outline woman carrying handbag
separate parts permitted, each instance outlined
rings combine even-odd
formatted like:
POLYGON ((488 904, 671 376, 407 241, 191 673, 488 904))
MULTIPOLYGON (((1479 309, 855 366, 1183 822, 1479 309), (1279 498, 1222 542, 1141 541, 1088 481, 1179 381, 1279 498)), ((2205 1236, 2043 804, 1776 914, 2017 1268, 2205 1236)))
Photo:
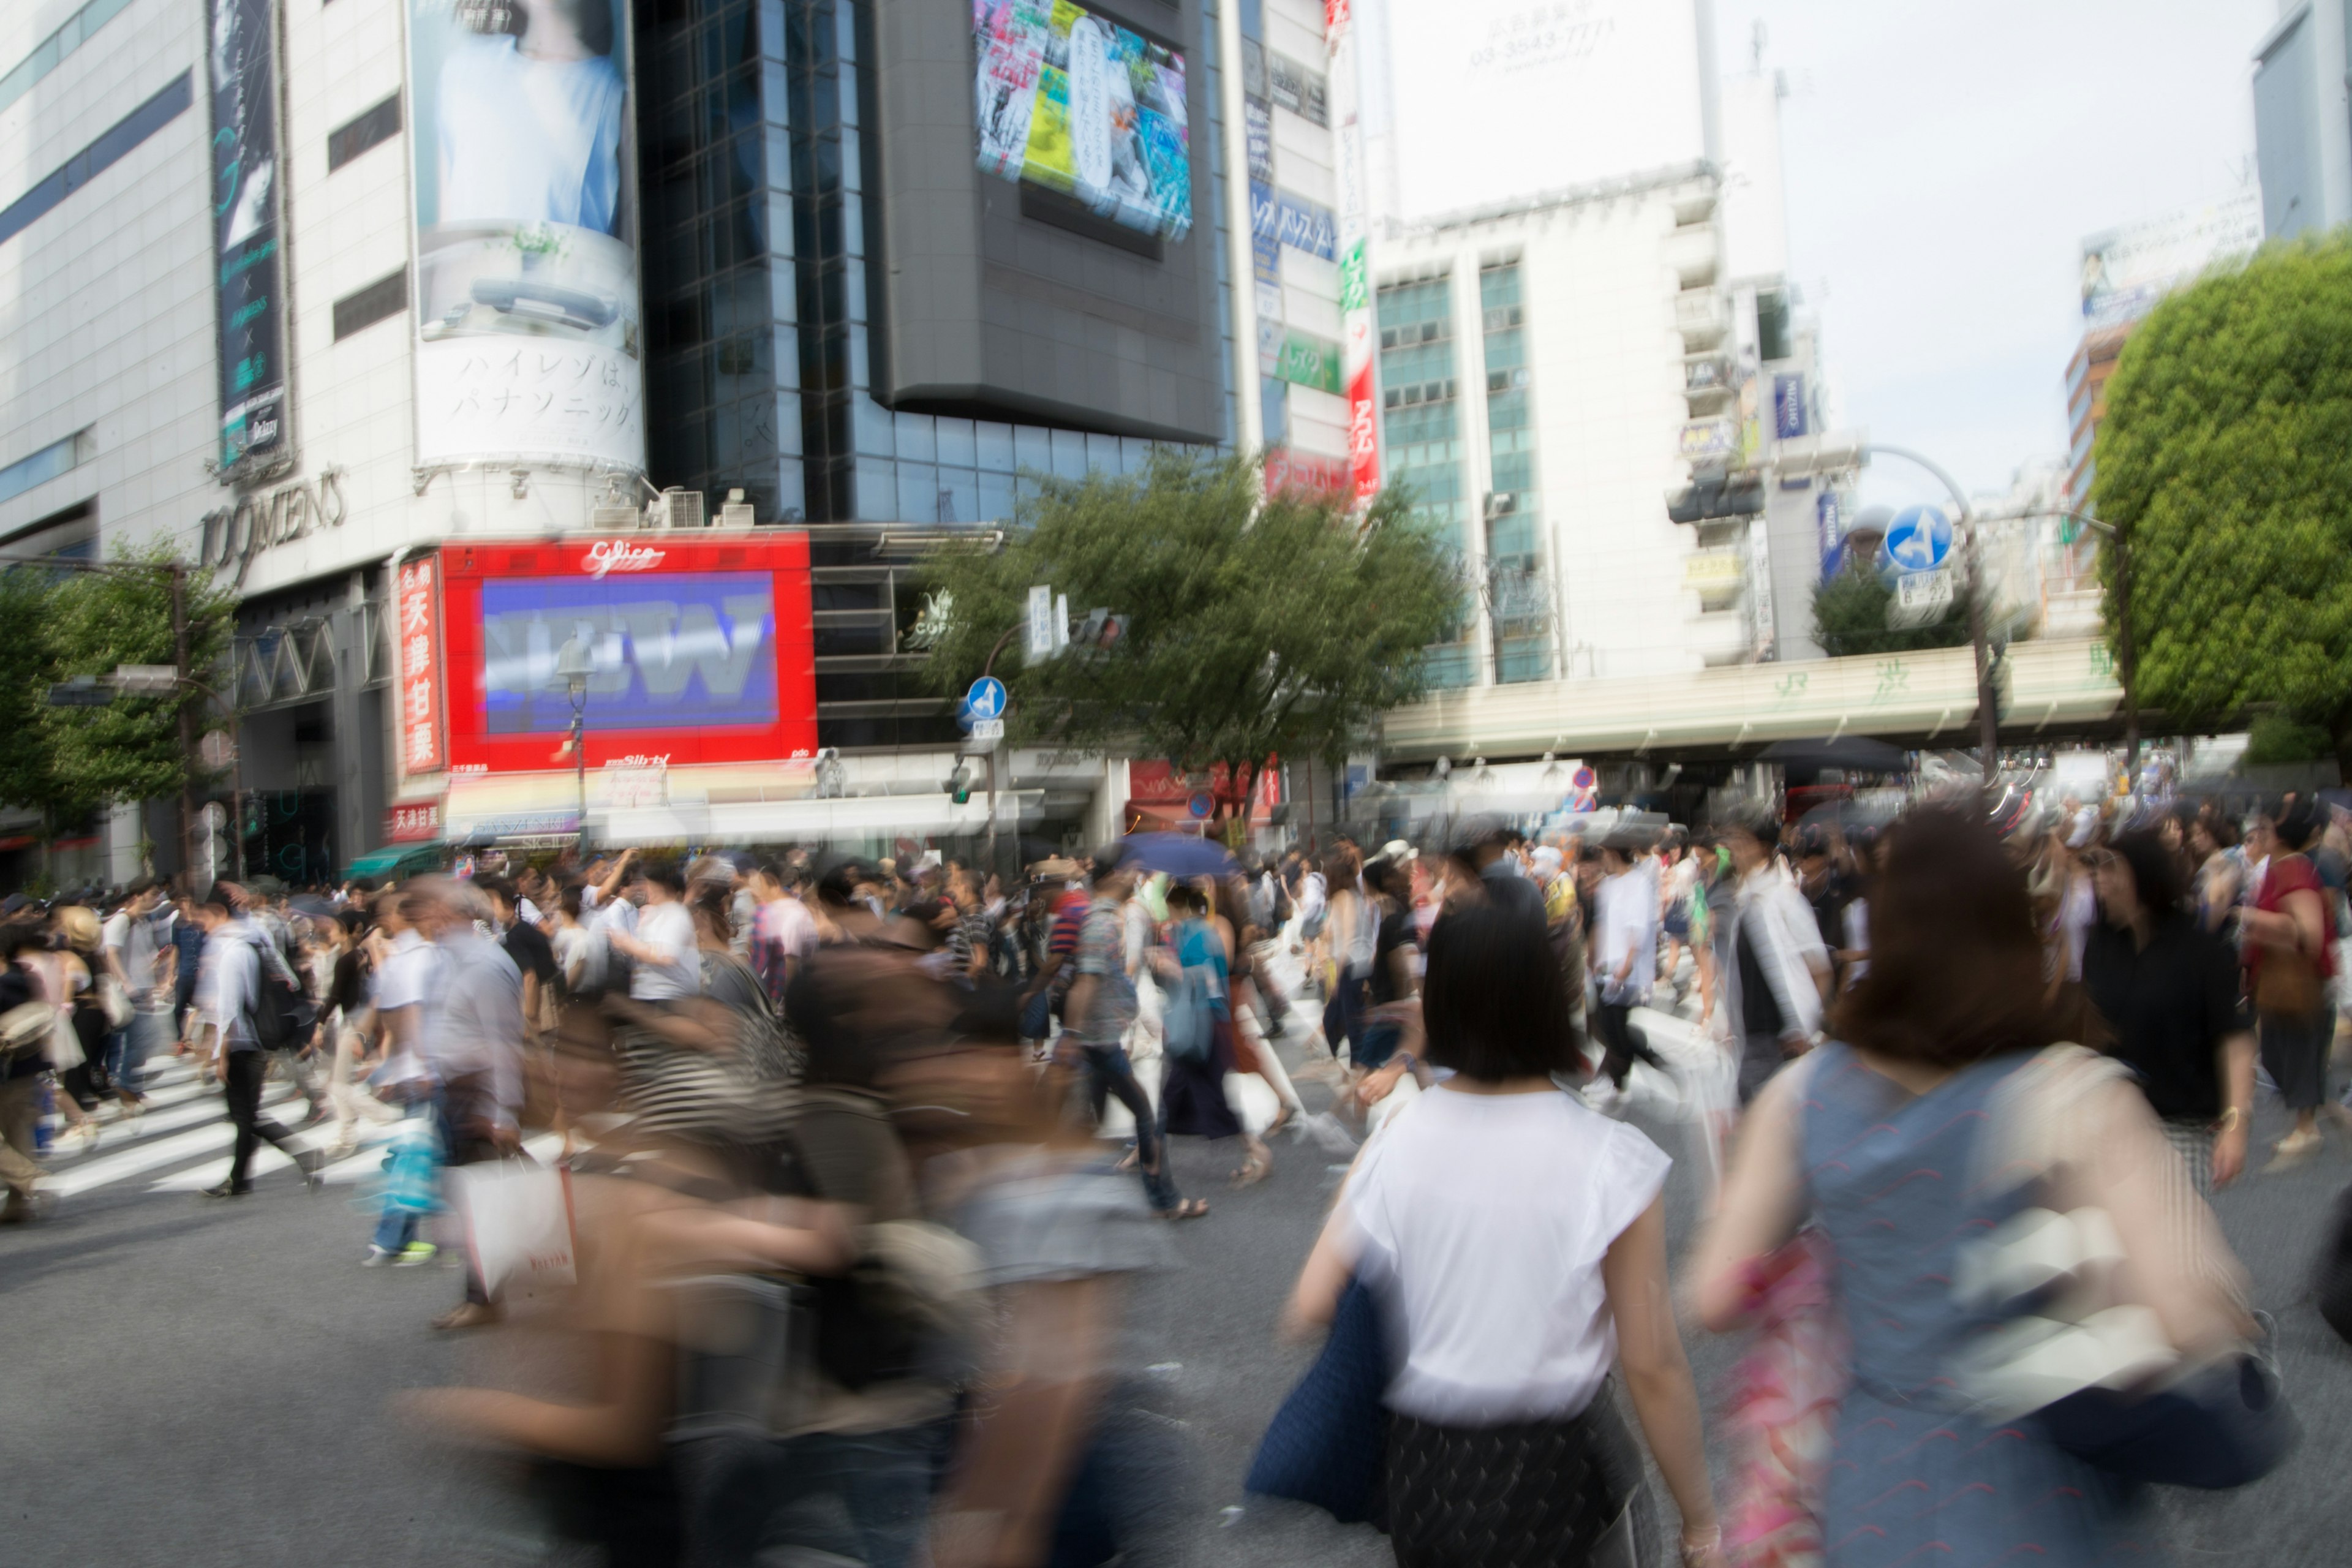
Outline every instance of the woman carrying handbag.
MULTIPOLYGON (((1717 1215, 1695 1252, 1697 1315, 1717 1332, 1741 1327, 1756 1309, 1758 1268, 1811 1218, 1832 1258, 1833 1300, 1851 1335, 1850 1365, 1818 1513, 1828 1568, 1892 1568, 1895 1563, 2032 1562, 2048 1568, 2105 1563, 2145 1548, 2150 1528, 2141 1480, 2176 1479, 2133 1448, 2129 1423, 2173 1407, 2143 1393, 2194 1391, 2181 1369, 2230 1366, 2253 1328, 2240 1310, 2242 1281, 2212 1223, 2141 1094, 2117 1066, 2065 1043, 2042 983, 2042 956, 2025 880, 1984 822, 1952 809, 1924 809, 1895 828, 1872 909, 1872 968, 1840 1006, 1832 1041, 1774 1079, 1748 1110, 1717 1215), (2107 1416, 2103 1434, 2058 1417, 2107 1416)), ((2283 1450, 2217 1404, 2200 1412, 2204 1452, 2258 1473, 2283 1450)))
POLYGON ((2331 903, 2305 851, 2320 837, 2326 820, 2313 802, 2301 800, 2272 820, 2258 817, 2246 838, 2251 850, 2268 858, 2252 907, 2239 911, 2249 984, 2259 1021, 2261 1059, 2294 1120, 2291 1132, 2275 1145, 2271 1169, 2282 1169, 2315 1152, 2323 1141, 2315 1121, 2325 1093, 2325 1079, 2335 1019, 2326 984, 2334 971, 2335 923, 2331 903))

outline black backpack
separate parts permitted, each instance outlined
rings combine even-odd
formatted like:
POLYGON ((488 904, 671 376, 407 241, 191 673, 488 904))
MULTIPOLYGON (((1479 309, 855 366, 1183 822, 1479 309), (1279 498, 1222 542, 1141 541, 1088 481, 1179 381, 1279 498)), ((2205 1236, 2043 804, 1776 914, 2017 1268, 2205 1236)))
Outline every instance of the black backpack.
POLYGON ((2352 1188, 2347 1188, 2338 1198, 2318 1259, 2315 1285, 2318 1308, 2325 1321, 2347 1342, 2352 1342, 2352 1188))
POLYGON ((257 1045, 264 1050, 295 1049, 303 1045, 315 1020, 315 1009, 274 944, 266 938, 253 944, 257 961, 257 987, 246 1008, 245 1019, 257 1045))

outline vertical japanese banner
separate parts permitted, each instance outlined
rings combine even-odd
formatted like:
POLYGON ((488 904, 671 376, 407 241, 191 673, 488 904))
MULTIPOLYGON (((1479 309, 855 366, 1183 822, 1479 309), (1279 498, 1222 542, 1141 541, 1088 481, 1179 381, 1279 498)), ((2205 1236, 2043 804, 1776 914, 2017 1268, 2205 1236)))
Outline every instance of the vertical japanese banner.
POLYGON ((630 107, 628 0, 534 0, 529 4, 486 4, 481 0, 406 0, 414 253, 416 460, 419 465, 509 458, 643 471, 646 456, 634 118, 630 107))
POLYGON ((1360 510, 1369 505, 1381 488, 1379 409, 1371 285, 1368 254, 1368 213, 1352 0, 1325 0, 1328 64, 1328 110, 1334 142, 1339 206, 1337 217, 1342 336, 1341 376, 1348 403, 1348 446, 1352 504, 1360 510))
POLYGON ((436 556, 428 555, 401 563, 395 586, 395 656, 403 773, 410 775, 444 771, 447 764, 444 723, 444 683, 436 556))
POLYGON ((219 427, 217 464, 224 481, 272 467, 286 447, 283 265, 279 220, 277 42, 272 0, 209 0, 214 246, 219 427))

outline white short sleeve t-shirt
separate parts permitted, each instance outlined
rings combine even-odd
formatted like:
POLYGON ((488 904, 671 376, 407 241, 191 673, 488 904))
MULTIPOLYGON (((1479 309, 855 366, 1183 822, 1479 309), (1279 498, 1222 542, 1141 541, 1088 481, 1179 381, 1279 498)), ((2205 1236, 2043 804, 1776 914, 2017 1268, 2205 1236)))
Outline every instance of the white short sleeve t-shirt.
POLYGON ((667 963, 639 961, 632 972, 630 992, 632 998, 643 1001, 668 1000, 694 996, 700 992, 699 963, 692 914, 681 901, 649 904, 639 914, 635 931, 636 941, 671 954, 667 963))
POLYGON ((1390 1407, 1416 1418, 1455 1426, 1568 1418, 1581 1412, 1600 1388, 1616 1355, 1616 1340, 1601 1268, 1610 1246, 1658 1196, 1671 1162, 1645 1135, 1559 1092, 1499 1096, 1469 1094, 1441 1086, 1413 1100, 1369 1145, 1349 1182, 1339 1220, 1358 1243, 1359 1268, 1402 1333, 1405 1353, 1385 1399, 1390 1407))

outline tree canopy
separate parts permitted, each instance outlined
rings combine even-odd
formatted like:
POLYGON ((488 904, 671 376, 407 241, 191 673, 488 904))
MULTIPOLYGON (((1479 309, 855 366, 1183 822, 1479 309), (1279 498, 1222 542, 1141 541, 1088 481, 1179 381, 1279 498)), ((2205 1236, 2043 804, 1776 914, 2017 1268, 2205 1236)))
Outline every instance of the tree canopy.
POLYGON ((2104 552, 2109 636, 2116 637, 2116 559, 2127 561, 2137 700, 2182 724, 2218 721, 2262 704, 2329 731, 2339 757, 2352 758, 2352 245, 2339 237, 2266 249, 2241 268, 2215 273, 2166 300, 2132 332, 2106 389, 2106 412, 2096 438, 2094 495, 2098 516, 2114 526, 2124 549, 2104 552))
MULTIPOLYGON (((13 632, 0 650, 0 729, 11 741, 0 752, 0 803, 40 813, 46 840, 77 825, 103 805, 174 795, 196 763, 180 746, 176 720, 180 702, 205 703, 202 694, 137 696, 121 693, 105 708, 50 707, 45 700, 49 685, 81 676, 103 676, 122 664, 171 665, 175 658, 167 547, 121 553, 120 564, 150 570, 87 572, 26 563, 0 570, 0 616, 13 632)), ((187 595, 193 667, 203 680, 229 647, 236 598, 215 586, 208 572, 190 570, 187 595)))
POLYGON ((1969 608, 1972 596, 1967 589, 1955 595, 1951 605, 1933 620, 1908 626, 1891 626, 1888 617, 1895 597, 1895 589, 1874 571, 1848 569, 1813 588, 1814 638, 1831 657, 1873 656, 1967 645, 1970 640, 1969 608))
POLYGON ((1464 590, 1450 551, 1408 514, 1403 497, 1383 495, 1359 528, 1336 502, 1293 490, 1264 498, 1259 468, 1246 458, 1196 457, 1164 450, 1138 476, 1045 480, 1001 549, 951 548, 929 563, 927 584, 950 596, 928 670, 942 693, 960 693, 979 673, 1000 637, 1024 623, 1027 589, 1043 584, 1067 596, 1075 619, 1099 606, 1127 617, 1125 635, 1106 653, 1077 648, 1024 668, 1017 632, 994 668, 1011 690, 1007 742, 1163 757, 1188 773, 1227 765, 1229 804, 1245 795, 1249 777, 1271 757, 1343 758, 1381 712, 1423 694, 1425 648, 1444 635, 1458 614, 1464 590))

